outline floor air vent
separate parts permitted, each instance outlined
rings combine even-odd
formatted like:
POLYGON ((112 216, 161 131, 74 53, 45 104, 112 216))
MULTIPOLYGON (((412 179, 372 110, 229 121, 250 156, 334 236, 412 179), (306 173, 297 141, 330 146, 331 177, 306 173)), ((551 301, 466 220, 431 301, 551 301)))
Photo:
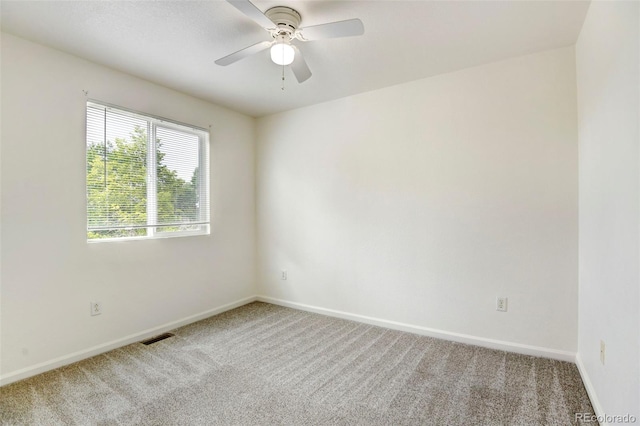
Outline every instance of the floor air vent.
POLYGON ((157 342, 168 338, 174 336, 174 334, 170 333, 165 333, 160 335, 141 341, 142 344, 146 345, 150 345, 157 342))

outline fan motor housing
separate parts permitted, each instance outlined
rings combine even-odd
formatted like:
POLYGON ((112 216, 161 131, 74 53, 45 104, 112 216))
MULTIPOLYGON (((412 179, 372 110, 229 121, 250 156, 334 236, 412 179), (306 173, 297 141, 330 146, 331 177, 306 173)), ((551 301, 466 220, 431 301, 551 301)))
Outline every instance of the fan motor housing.
POLYGON ((268 9, 264 14, 273 22, 277 25, 278 29, 293 33, 298 29, 301 21, 301 15, 294 9, 284 6, 278 6, 268 9))

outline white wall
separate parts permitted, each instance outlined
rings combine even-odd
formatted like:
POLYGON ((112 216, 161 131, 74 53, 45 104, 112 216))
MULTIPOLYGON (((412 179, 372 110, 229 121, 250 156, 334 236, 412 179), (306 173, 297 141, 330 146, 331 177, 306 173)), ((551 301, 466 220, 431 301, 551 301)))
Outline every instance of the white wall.
POLYGON ((449 332, 573 353, 577 344, 577 131, 574 49, 568 47, 438 76, 259 119, 257 126, 258 262, 259 292, 272 298, 449 332), (509 297, 509 313, 495 312, 495 297, 500 295, 509 297), (280 268, 288 271, 288 281, 280 280, 280 268))
POLYGON ((579 340, 578 355, 585 381, 600 414, 615 415, 633 414, 640 420, 640 389, 639 353, 640 318, 639 313, 640 259, 639 241, 640 229, 639 107, 640 59, 639 4, 635 2, 592 2, 576 47, 579 124, 579 209, 579 340), (600 364, 599 353, 601 339, 606 343, 605 365, 600 364))
POLYGON ((254 120, 246 116, 7 34, 2 34, 2 177, 1 372, 6 381, 36 371, 37 367, 82 351, 223 306, 255 294, 254 120), (88 90, 91 98, 207 128, 211 124, 212 236, 91 244, 86 243, 85 174, 85 96, 82 90, 88 90), (101 300, 104 312, 101 316, 89 317, 90 300, 101 300))

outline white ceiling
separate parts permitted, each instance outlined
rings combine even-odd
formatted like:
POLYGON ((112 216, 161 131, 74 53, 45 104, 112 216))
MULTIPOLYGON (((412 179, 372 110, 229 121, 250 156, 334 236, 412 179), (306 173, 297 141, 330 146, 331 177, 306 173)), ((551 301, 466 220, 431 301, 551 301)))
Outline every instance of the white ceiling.
POLYGON ((269 50, 226 67, 215 65, 214 60, 254 43, 269 39, 268 33, 225 1, 2 1, 0 7, 2 30, 73 54, 253 116, 261 116, 524 54, 571 45, 576 41, 588 7, 588 1, 329 1, 255 0, 254 4, 263 11, 278 4, 293 7, 302 14, 302 27, 359 17, 366 27, 364 36, 298 43, 313 74, 305 83, 298 84, 289 69, 285 69, 285 91, 281 90, 281 68, 269 61, 269 50))

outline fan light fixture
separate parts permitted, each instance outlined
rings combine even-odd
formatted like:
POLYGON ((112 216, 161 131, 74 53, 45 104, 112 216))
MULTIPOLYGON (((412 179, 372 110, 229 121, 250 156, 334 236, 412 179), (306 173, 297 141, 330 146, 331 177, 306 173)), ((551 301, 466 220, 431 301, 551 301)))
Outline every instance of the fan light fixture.
POLYGON ((274 6, 263 12, 249 0, 226 0, 230 5, 262 27, 269 33, 270 37, 268 41, 259 42, 216 60, 216 65, 227 66, 247 57, 269 49, 272 61, 282 67, 282 79, 284 83, 284 66, 289 65, 292 72, 299 83, 303 83, 313 75, 304 58, 299 44, 291 44, 295 40, 302 42, 334 38, 356 36, 364 34, 364 26, 361 20, 357 18, 300 28, 301 16, 299 12, 287 6, 274 6))
POLYGON ((275 44, 271 47, 270 52, 272 61, 278 65, 288 65, 292 63, 295 56, 295 52, 292 46, 288 43, 284 36, 278 36, 275 44))

